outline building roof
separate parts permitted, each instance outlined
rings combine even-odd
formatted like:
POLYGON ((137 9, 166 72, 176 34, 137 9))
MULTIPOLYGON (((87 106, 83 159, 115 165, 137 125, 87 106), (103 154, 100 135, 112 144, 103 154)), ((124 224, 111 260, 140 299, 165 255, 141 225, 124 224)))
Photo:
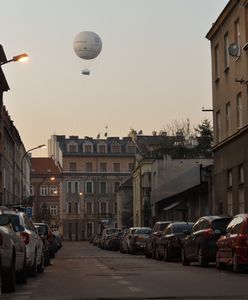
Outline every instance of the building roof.
POLYGON ((53 175, 57 175, 61 173, 61 172, 60 168, 56 165, 54 160, 52 158, 46 157, 34 157, 36 158, 31 158, 31 174, 36 175, 40 174, 53 175))

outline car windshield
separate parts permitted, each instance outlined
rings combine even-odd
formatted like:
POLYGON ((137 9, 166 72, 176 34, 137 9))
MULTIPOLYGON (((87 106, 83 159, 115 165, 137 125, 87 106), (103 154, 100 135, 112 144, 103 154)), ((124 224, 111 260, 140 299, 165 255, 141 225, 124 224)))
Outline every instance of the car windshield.
POLYGON ((225 232, 226 230, 226 228, 229 223, 231 219, 229 218, 220 218, 222 219, 217 219, 212 221, 211 224, 212 224, 212 228, 215 230, 217 229, 223 231, 221 232, 225 232))
POLYGON ((135 232, 135 234, 150 234, 151 233, 151 229, 137 229, 135 232))
POLYGON ((166 229, 168 225, 168 223, 163 223, 159 225, 159 231, 164 231, 165 227, 166 229))
POLYGON ((182 233, 184 230, 191 231, 191 229, 193 225, 194 224, 188 223, 184 223, 186 224, 181 223, 183 224, 174 224, 173 229, 173 233, 182 233))
POLYGON ((19 215, 12 214, 10 214, 8 215, 11 221, 12 226, 14 227, 16 231, 19 231, 18 228, 19 225, 22 225, 20 224, 20 220, 18 216, 19 215))

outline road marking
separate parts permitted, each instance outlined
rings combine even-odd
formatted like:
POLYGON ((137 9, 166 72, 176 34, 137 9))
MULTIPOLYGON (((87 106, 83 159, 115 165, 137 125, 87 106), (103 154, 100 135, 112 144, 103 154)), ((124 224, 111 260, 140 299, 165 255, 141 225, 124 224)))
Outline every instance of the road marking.
POLYGON ((133 292, 141 292, 142 290, 138 288, 132 286, 128 286, 130 287, 126 287, 133 292))
POLYGON ((117 281, 121 284, 127 285, 132 283, 131 282, 123 280, 122 280, 117 281))
POLYGON ((114 279, 123 279, 123 276, 111 276, 113 280, 114 279))

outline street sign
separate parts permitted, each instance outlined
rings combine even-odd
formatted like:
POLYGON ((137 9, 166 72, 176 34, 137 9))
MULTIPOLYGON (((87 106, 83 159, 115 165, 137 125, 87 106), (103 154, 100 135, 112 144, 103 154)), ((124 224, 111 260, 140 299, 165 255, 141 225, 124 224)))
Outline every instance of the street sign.
POLYGON ((25 207, 25 212, 30 219, 32 218, 32 207, 25 207))

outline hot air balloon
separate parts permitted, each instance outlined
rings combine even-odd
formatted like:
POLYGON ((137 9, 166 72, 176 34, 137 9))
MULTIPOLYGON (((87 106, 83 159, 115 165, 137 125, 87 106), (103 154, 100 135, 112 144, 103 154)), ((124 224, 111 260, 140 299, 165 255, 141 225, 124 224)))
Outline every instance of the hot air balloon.
MULTIPOLYGON (((102 43, 101 39, 96 33, 89 31, 85 31, 78 33, 75 37, 73 43, 73 48, 77 56, 84 60, 89 61, 92 63, 87 65, 91 65, 93 63, 95 58, 100 54, 102 47, 102 43)), ((85 75, 90 75, 90 70, 87 68, 82 70, 82 74, 85 75)))

